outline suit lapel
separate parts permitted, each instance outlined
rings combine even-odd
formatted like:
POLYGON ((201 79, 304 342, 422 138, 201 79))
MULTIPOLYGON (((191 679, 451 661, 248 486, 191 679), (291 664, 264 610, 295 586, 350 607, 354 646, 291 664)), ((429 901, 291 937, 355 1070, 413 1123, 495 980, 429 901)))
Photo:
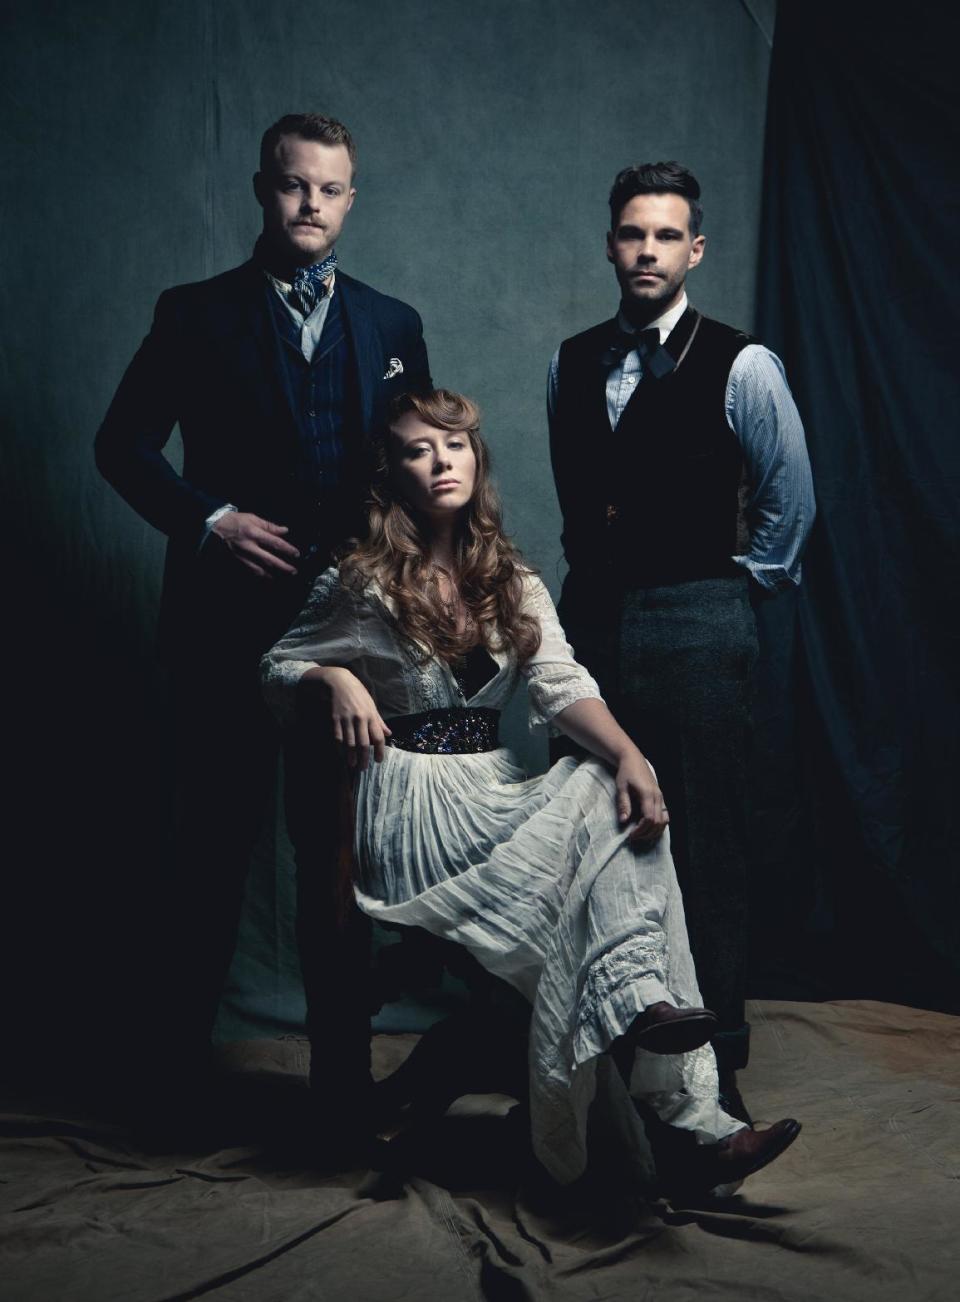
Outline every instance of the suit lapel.
POLYGON ((379 414, 375 410, 376 398, 384 368, 383 346, 361 285, 350 277, 338 271, 336 281, 337 291, 342 294, 342 307, 353 345, 356 358, 361 417, 361 430, 364 441, 368 439, 379 414))
POLYGON ((241 372, 258 392, 265 412, 273 420, 280 416, 288 434, 295 442, 299 437, 299 429, 294 400, 285 381, 286 371, 280 353, 283 344, 274 323, 269 295, 274 293, 266 277, 254 261, 250 261, 240 269, 243 273, 230 332, 231 346, 241 372))

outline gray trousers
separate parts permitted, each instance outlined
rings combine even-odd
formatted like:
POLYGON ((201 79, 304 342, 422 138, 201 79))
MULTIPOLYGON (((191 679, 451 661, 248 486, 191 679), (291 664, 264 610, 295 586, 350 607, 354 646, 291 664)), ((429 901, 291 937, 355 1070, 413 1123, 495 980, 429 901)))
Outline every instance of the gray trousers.
POLYGON ((707 1006, 720 1017, 720 1034, 714 1042, 721 1072, 746 1065, 749 1033, 744 1014, 747 943, 747 778, 753 675, 757 657, 757 634, 745 575, 624 591, 589 612, 587 588, 568 578, 559 612, 578 659, 594 674, 613 713, 654 765, 670 813, 672 847, 699 984, 707 1006))

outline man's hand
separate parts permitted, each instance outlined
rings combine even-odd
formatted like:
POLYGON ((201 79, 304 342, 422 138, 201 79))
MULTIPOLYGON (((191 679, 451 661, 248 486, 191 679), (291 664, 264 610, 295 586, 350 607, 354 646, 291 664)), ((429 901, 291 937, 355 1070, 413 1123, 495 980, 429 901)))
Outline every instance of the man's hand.
POLYGON ((216 534, 235 558, 255 575, 262 578, 274 578, 282 574, 296 574, 296 568, 291 562, 299 558, 300 552, 284 538, 288 528, 264 519, 254 514, 240 511, 228 511, 213 523, 211 531, 216 534))
POLYGON ((620 760, 616 775, 616 803, 619 822, 622 826, 632 819, 637 819, 637 824, 630 834, 628 841, 632 845, 646 848, 654 844, 662 835, 669 822, 668 812, 664 805, 663 797, 650 766, 639 751, 634 748, 632 753, 628 753, 620 760))
POLYGON ((384 757, 386 738, 393 734, 379 714, 374 700, 362 682, 347 668, 318 666, 308 670, 300 680, 300 692, 311 695, 322 685, 329 693, 334 739, 345 747, 348 765, 363 770, 368 767, 371 749, 376 762, 381 762, 384 757))

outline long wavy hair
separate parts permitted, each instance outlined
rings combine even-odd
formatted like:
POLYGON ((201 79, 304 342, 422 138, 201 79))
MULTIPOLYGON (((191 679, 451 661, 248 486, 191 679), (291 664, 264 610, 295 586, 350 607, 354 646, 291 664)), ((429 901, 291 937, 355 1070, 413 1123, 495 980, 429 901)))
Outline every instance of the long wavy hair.
POLYGON ((422 650, 423 661, 435 655, 449 662, 458 659, 480 641, 489 651, 512 651, 519 663, 529 658, 540 645, 539 621, 522 610, 523 575, 531 571, 503 530, 499 498, 491 480, 489 451, 479 432, 480 412, 472 400, 444 388, 425 393, 401 395, 391 406, 387 430, 380 442, 368 514, 369 534, 341 563, 341 576, 346 584, 359 588, 374 580, 395 603, 401 633, 422 650), (439 569, 430 557, 430 525, 396 490, 393 472, 397 440, 390 427, 408 412, 415 412, 424 422, 440 430, 464 432, 477 459, 474 492, 456 522, 454 571, 449 575, 459 594, 459 608, 442 600, 439 569), (458 629, 458 610, 465 615, 464 628, 458 629))

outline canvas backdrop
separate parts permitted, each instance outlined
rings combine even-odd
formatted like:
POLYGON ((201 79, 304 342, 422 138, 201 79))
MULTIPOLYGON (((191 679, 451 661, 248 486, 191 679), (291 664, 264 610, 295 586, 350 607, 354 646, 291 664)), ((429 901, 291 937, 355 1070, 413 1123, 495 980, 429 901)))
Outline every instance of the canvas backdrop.
MULTIPOLYGON (((346 121, 359 145, 358 197, 338 247, 342 268, 421 311, 435 380, 475 396, 481 406, 512 533, 555 593, 560 579, 559 519, 549 470, 544 403, 546 366, 560 339, 613 313, 616 283, 604 256, 607 193, 614 174, 629 162, 676 157, 693 169, 704 185, 708 254, 689 286, 698 308, 743 328, 754 326, 766 90, 774 14, 772 0, 597 0, 487 0, 470 6, 415 0, 296 3, 7 0, 3 12, 3 261, 0 284, 6 327, 0 362, 4 390, 3 517, 7 534, 8 924, 15 1028, 35 1032, 64 1061, 78 1037, 132 1032, 138 1021, 139 956, 151 927, 150 866, 168 852, 169 767, 162 740, 165 709, 153 641, 164 541, 99 480, 91 442, 119 378, 149 326, 155 299, 168 286, 208 277, 247 258, 260 225, 251 187, 262 129, 285 112, 317 109, 346 121)), ((279 819, 258 850, 222 1027, 225 1034, 296 1026, 300 1000, 291 937, 291 863, 279 819)), ((545 759, 516 714, 507 731, 533 766, 545 759)), ((197 674, 216 674, 215 660, 197 647, 197 674)))

